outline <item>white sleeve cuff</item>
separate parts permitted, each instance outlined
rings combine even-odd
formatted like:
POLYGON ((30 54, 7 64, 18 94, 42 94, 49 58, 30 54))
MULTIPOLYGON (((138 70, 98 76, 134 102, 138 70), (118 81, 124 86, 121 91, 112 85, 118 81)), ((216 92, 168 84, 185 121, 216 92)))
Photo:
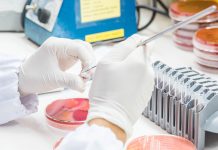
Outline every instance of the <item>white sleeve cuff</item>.
POLYGON ((62 141, 56 150, 123 150, 123 143, 119 140, 118 140, 113 132, 108 128, 95 125, 90 126, 86 124, 85 124, 81 126, 67 135, 62 141))
POLYGON ((0 124, 3 124, 16 119, 27 115, 37 111, 38 102, 37 97, 36 95, 32 94, 33 95, 29 95, 20 98, 20 94, 18 91, 18 69, 22 61, 21 59, 18 59, 7 56, 1 56, 0 54, 0 124))

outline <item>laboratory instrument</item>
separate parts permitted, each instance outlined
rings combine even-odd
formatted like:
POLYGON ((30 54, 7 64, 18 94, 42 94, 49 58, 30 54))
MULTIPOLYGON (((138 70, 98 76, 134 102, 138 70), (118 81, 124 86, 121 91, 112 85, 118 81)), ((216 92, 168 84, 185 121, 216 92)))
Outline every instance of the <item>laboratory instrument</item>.
POLYGON ((0 31, 8 32, 9 31, 19 32, 23 31, 22 22, 22 18, 24 6, 27 0, 18 0, 20 1, 14 0, 1 0, 0 3, 0 31))
POLYGON ((41 0, 32 0, 30 4, 26 6, 27 11, 24 22, 25 28, 25 33, 28 38, 37 44, 42 44, 48 37, 53 36, 74 39, 79 39, 84 40, 91 43, 99 43, 111 41, 119 41, 137 32, 135 9, 136 5, 134 0, 129 1, 123 0, 79 0, 81 1, 73 0, 47 0, 49 1, 41 0))
MULTIPOLYGON (((189 17, 185 20, 181 22, 176 23, 178 24, 173 25, 162 31, 147 39, 138 45, 139 46, 137 47, 142 46, 153 40, 154 40, 171 31, 173 31, 190 23, 199 19, 200 18, 201 18, 213 12, 217 9, 216 6, 210 6, 210 7, 194 15, 189 17)), ((82 72, 87 72, 96 67, 96 65, 94 65, 87 69, 82 72)))
POLYGON ((143 113, 144 116, 148 118, 163 129, 167 131, 168 133, 184 137, 189 140, 195 144, 198 150, 203 150, 205 145, 205 132, 208 131, 214 133, 218 133, 218 127, 217 129, 218 121, 218 81, 215 80, 188 67, 176 68, 177 69, 172 68, 161 62, 159 60, 153 64, 155 75, 155 87, 151 99, 143 113))

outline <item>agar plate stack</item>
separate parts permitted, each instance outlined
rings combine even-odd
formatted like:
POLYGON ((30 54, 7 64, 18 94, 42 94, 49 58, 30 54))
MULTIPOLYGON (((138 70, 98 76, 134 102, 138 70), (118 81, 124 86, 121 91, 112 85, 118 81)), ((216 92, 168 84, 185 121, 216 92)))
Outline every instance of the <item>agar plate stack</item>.
MULTIPOLYGON (((202 18, 197 21, 186 26, 176 30, 173 34, 173 40, 176 46, 183 50, 192 51, 193 47, 192 40, 195 33, 198 30, 205 27, 217 26, 218 24, 218 12, 216 12, 202 18)), ((217 6, 218 9, 218 5, 215 1, 211 0, 181 0, 183 1, 178 1, 173 3, 170 5, 169 14, 171 18, 173 23, 177 23, 182 21, 195 14, 213 5, 217 6)))
POLYGON ((194 53, 196 57, 196 61, 200 64, 204 66, 215 68, 218 68, 218 27, 207 27, 209 28, 204 28, 197 31, 194 36, 193 40, 194 48, 194 53))

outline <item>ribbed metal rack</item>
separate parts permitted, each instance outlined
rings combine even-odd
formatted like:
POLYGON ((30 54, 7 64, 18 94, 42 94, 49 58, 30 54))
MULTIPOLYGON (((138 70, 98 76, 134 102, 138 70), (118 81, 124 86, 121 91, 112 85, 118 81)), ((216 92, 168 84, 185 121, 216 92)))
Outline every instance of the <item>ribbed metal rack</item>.
POLYGON ((155 87, 151 99, 148 104, 143 113, 144 116, 148 118, 170 134, 181 136, 193 142, 196 146, 198 150, 203 150, 205 143, 205 131, 208 131, 218 133, 218 113, 218 81, 197 72, 187 67, 174 69, 159 61, 158 61, 153 64, 153 66, 155 73, 155 87))

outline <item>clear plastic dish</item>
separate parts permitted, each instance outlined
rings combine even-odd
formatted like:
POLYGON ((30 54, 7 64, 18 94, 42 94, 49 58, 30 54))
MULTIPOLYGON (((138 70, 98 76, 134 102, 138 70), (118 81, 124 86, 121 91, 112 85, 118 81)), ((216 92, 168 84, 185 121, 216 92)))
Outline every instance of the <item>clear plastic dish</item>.
MULTIPOLYGON (((218 8, 218 4, 215 1, 211 0, 191 0, 187 1, 180 1, 174 2, 170 5, 169 14, 171 18, 178 21, 182 21, 186 19, 186 18, 195 14, 203 10, 204 9, 208 8, 209 6, 216 5, 218 8)), ((213 22, 218 20, 218 11, 200 19, 196 22, 202 23, 209 22, 213 22)))
POLYGON ((196 56, 196 62, 201 65, 204 66, 212 68, 214 68, 218 69, 218 61, 213 61, 201 58, 196 56))
POLYGON ((193 49, 195 55, 198 57, 203 58, 201 59, 206 59, 212 61, 218 61, 218 51, 217 53, 209 52, 204 51, 196 48, 193 49))
POLYGON ((73 98, 71 99, 65 99, 57 100, 53 102, 46 107, 45 115, 47 120, 48 125, 52 126, 52 127, 64 130, 72 130, 83 124, 85 122, 88 112, 89 107, 89 103, 88 99, 82 98, 73 98))
POLYGON ((155 135, 153 136, 143 136, 135 139, 131 141, 127 147, 127 150, 196 150, 196 149, 195 145, 188 140, 184 138, 178 136, 168 135, 155 135))
MULTIPOLYGON (((200 29, 202 28, 211 27, 218 26, 218 21, 214 22, 206 23, 191 23, 181 28, 180 29, 188 31, 195 32, 200 29)), ((173 24, 175 24, 179 22, 181 21, 177 21, 172 19, 173 24)))
POLYGON ((194 45, 192 43, 192 39, 181 37, 183 36, 179 36, 175 34, 173 34, 173 40, 178 42, 181 43, 185 43, 189 45, 194 45))
MULTIPOLYGON (((189 24, 184 26, 180 28, 180 29, 188 31, 195 31, 199 29, 199 24, 197 23, 191 23, 189 24)), ((173 19, 172 18, 172 23, 175 24, 180 22, 181 21, 177 21, 173 19)))
POLYGON ((174 40, 174 44, 180 49, 187 51, 193 51, 193 45, 190 45, 183 42, 176 40, 178 41, 174 40))
POLYGON ((193 36, 195 35, 195 31, 189 31, 181 29, 176 29, 178 30, 174 31, 174 33, 176 36, 191 40, 192 40, 193 36))

